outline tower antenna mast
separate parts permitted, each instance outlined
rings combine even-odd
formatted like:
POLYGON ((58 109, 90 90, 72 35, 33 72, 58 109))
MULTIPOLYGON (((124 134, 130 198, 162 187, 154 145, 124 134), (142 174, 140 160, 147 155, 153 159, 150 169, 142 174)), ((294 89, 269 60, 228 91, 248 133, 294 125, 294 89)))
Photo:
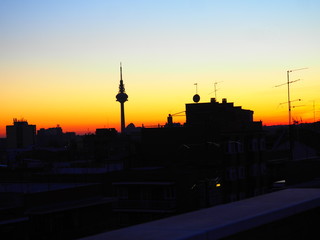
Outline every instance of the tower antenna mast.
POLYGON ((120 61, 120 80, 122 80, 122 63, 120 61))

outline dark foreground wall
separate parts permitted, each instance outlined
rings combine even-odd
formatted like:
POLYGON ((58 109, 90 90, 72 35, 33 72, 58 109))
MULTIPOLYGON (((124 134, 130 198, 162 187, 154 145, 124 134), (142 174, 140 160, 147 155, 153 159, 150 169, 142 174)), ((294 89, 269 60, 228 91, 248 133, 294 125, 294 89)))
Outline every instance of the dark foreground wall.
POLYGON ((209 208, 164 219, 109 232, 85 238, 85 240, 114 239, 122 240, 129 239, 180 240, 184 239, 189 240, 237 239, 313 239, 309 238, 318 232, 316 224, 319 215, 320 201, 320 189, 288 189, 240 201, 209 208))

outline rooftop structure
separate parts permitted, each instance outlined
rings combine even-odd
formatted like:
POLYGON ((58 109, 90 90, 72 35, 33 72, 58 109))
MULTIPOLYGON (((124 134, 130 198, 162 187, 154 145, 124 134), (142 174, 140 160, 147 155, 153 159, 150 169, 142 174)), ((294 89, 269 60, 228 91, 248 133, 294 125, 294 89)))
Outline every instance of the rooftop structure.
POLYGON ((36 129, 36 125, 29 125, 27 121, 23 119, 19 120, 17 119, 13 119, 13 125, 7 126, 6 125, 7 146, 8 149, 14 149, 19 148, 19 149, 23 148, 27 148, 35 144, 36 129))
POLYGON ((222 103, 217 102, 215 98, 212 98, 210 102, 202 103, 196 103, 186 104, 186 126, 199 127, 206 128, 207 130, 220 131, 237 131, 241 129, 246 130, 254 125, 253 116, 253 111, 243 109, 239 106, 234 106, 233 102, 227 102, 226 98, 222 99, 222 103))

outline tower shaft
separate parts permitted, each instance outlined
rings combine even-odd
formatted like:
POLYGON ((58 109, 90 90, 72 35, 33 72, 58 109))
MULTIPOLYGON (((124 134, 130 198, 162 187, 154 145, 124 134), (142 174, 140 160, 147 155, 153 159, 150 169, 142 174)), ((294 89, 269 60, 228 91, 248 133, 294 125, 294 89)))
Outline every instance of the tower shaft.
POLYGON ((124 107, 124 103, 122 102, 120 103, 121 111, 121 132, 123 133, 125 130, 125 120, 124 107))

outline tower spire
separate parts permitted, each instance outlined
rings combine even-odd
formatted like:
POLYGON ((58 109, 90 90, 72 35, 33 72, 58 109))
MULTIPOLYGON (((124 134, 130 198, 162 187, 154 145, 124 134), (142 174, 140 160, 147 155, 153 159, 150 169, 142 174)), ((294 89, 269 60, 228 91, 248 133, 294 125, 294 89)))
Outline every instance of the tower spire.
POLYGON ((119 93, 125 93, 125 88, 123 83, 122 74, 122 64, 120 61, 120 80, 119 89, 119 93))
POLYGON ((120 81, 122 81, 122 63, 120 61, 120 81))

